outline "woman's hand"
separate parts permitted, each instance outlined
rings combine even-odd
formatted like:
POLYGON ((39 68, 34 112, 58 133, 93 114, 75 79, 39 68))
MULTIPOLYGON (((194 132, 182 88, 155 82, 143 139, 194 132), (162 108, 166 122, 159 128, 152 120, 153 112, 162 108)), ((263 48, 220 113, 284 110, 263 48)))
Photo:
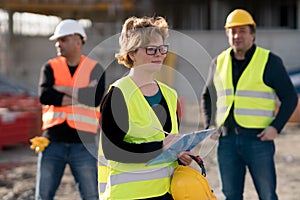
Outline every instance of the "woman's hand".
POLYGON ((181 152, 178 156, 178 158, 182 164, 186 165, 190 165, 192 161, 192 159, 189 155, 192 153, 187 151, 185 152, 181 152))
MULTIPOLYGON (((183 136, 180 134, 170 134, 164 139, 163 144, 163 150, 166 150, 168 148, 177 141, 178 141, 179 138, 183 136)), ((182 164, 186 165, 190 165, 192 161, 192 159, 189 155, 192 153, 188 151, 184 151, 186 152, 181 152, 178 156, 178 158, 182 164)))

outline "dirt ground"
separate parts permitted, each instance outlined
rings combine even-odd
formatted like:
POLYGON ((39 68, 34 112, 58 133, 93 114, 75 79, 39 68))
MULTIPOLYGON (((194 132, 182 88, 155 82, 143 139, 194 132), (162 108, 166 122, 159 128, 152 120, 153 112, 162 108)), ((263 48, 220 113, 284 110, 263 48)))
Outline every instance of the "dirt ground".
MULTIPOLYGON (((4 148, 0 153, 0 200, 30 200, 34 199, 36 165, 37 155, 29 149, 29 144, 23 144, 4 148)), ((299 151, 300 147, 300 125, 290 124, 285 127, 283 132, 276 140, 276 158, 277 177, 278 183, 277 190, 280 200, 299 200, 300 192, 300 155, 299 151)), ((204 157, 204 160, 207 171, 207 178, 211 186, 219 200, 224 199, 221 193, 220 188, 216 163, 216 158, 215 153, 216 145, 213 140, 206 140, 203 145, 196 150, 204 157)), ((76 200, 80 198, 75 188, 74 181, 69 169, 67 168, 64 176, 56 196, 56 200, 76 200)), ((246 179, 245 194, 245 200, 254 200, 258 199, 250 177, 247 175, 246 179)))

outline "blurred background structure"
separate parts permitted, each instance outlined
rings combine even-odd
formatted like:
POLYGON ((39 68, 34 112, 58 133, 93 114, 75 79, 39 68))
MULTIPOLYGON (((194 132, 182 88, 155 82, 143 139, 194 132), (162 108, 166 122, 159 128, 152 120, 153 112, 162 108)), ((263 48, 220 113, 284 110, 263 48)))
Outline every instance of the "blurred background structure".
MULTIPOLYGON (((62 19, 70 18, 77 19, 84 26, 88 36, 88 40, 84 47, 84 52, 97 59, 107 70, 107 87, 113 81, 126 73, 126 68, 118 66, 113 56, 118 49, 118 34, 125 19, 130 16, 153 16, 160 15, 166 17, 171 29, 169 42, 171 53, 167 56, 166 65, 171 67, 164 68, 158 78, 176 88, 182 103, 182 112, 183 122, 180 126, 192 130, 199 129, 200 116, 199 99, 208 71, 209 64, 212 58, 229 46, 223 29, 227 14, 237 8, 243 8, 248 10, 253 16, 257 24, 256 44, 269 49, 281 57, 300 95, 300 0, 151 0, 0 0, 0 151, 3 146, 22 143, 29 144, 28 139, 40 133, 41 121, 41 109, 37 96, 40 67, 49 59, 56 56, 54 42, 47 40, 62 19)), ((296 126, 286 134, 282 134, 278 141, 277 157, 279 182, 278 189, 282 199, 299 200, 299 178, 294 174, 299 174, 299 126, 296 126)), ((7 154, 1 153, 0 161, 4 163, 11 158, 18 161, 23 161, 35 163, 16 171, 12 171, 9 175, 4 174, 0 164, 0 189, 6 188, 0 195, 4 199, 33 199, 34 194, 36 170, 36 155, 27 147, 18 151, 7 154)), ((205 158, 208 176, 215 192, 221 195, 217 174, 215 155, 205 158)), ((65 195, 69 199, 74 199, 72 195, 78 195, 74 192, 73 179, 69 171, 68 183, 58 195, 65 195)), ((250 181, 246 199, 257 199, 256 193, 250 181)), ((214 149, 210 142, 203 144, 204 153, 205 157, 214 149)), ((300 102, 296 113, 292 116, 292 120, 300 122, 300 102)))
MULTIPOLYGON (((172 29, 184 34, 193 39, 204 48, 209 58, 213 57, 228 46, 223 27, 226 17, 230 11, 236 8, 244 8, 252 13, 257 24, 257 43, 264 47, 272 50, 283 58, 288 70, 298 69, 300 65, 298 57, 300 49, 300 0, 267 0, 263 1, 215 0, 192 0, 186 1, 174 0, 51 0, 0 0, 0 73, 9 78, 26 85, 33 90, 37 90, 38 76, 41 65, 49 58, 55 56, 54 43, 47 39, 61 19, 70 18, 79 20, 86 28, 89 38, 85 48, 87 54, 100 43, 106 39, 120 32, 124 19, 130 16, 159 15, 166 17, 172 29)), ((200 68, 202 79, 207 75, 207 68, 208 58, 199 56, 197 51, 193 50, 189 54, 195 54, 195 62, 181 58, 173 62, 177 71, 188 76, 194 74, 192 70, 185 72, 187 63, 195 63, 194 69, 200 68)), ((119 72, 115 70, 109 81, 115 79, 119 72)), ((98 54, 115 54, 106 49, 98 54)), ((172 83, 180 90, 180 84, 176 85, 176 76, 172 83)), ((197 81, 197 78, 189 77, 193 81, 197 81)), ((179 43, 177 39, 173 46, 179 43)), ((114 48, 118 48, 117 44, 114 48)))
MULTIPOLYGON (((53 33, 55 26, 63 19, 70 18, 77 19, 85 28, 89 39, 84 47, 85 53, 98 60, 107 70, 107 87, 113 81, 126 73, 126 69, 119 66, 114 59, 114 55, 118 49, 118 34, 125 19, 130 16, 165 16, 171 28, 169 43, 171 51, 165 64, 171 67, 165 69, 162 75, 157 75, 160 79, 176 88, 183 103, 198 103, 201 91, 206 79, 211 58, 217 55, 222 50, 228 47, 227 39, 223 28, 227 16, 233 9, 240 8, 247 9, 253 16, 257 24, 256 44, 269 49, 282 57, 287 69, 291 74, 292 79, 296 87, 300 88, 300 62, 299 58, 300 46, 300 0, 251 0, 246 1, 234 0, 191 0, 185 1, 177 0, 53 0, 0 0, 0 74, 15 83, 27 88, 32 92, 36 94, 38 86, 40 67, 50 58, 56 56, 54 42, 47 39, 53 33)), ((199 121, 199 117, 191 116, 194 121, 199 121)))

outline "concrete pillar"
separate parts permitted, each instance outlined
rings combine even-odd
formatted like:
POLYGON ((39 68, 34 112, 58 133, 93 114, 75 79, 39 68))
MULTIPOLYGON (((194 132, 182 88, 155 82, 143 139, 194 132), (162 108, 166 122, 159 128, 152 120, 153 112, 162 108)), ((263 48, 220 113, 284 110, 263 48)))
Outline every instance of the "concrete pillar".
MULTIPOLYGON (((8 18, 6 17, 4 17, 0 19, 1 20, 0 29, 1 27, 0 34, 0 74, 4 75, 5 76, 8 74, 10 62, 11 55, 10 50, 10 41, 12 28, 10 27, 12 26, 10 21, 12 20, 11 13, 9 12, 7 12, 8 18)), ((4 13, 3 16, 5 15, 4 13)))
POLYGON ((298 0, 297 3, 297 10, 296 8, 297 12, 296 14, 297 20, 297 25, 296 29, 300 30, 300 0, 298 0))
POLYGON ((211 0, 210 2, 209 0, 210 7, 209 5, 210 12, 209 10, 210 16, 210 22, 209 20, 210 25, 209 26, 211 30, 214 30, 218 28, 217 24, 218 22, 218 1, 216 0, 211 0))
POLYGON ((209 20, 210 26, 210 30, 223 30, 224 25, 227 16, 231 10, 230 8, 230 4, 227 2, 225 2, 217 0, 212 0, 208 2, 210 5, 208 6, 210 10, 210 22, 209 20))

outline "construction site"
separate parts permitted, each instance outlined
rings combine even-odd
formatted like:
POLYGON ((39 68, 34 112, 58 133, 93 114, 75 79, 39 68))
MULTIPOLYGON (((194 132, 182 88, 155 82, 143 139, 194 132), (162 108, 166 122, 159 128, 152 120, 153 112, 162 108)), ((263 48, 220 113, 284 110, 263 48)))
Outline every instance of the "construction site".
MULTIPOLYGON (((225 0, 207 0, 203 1, 193 0, 185 2, 177 0, 66 0, 0 0, 0 199, 7 200, 33 200, 35 191, 37 163, 38 155, 30 149, 30 139, 41 135, 42 117, 42 106, 39 101, 38 91, 40 68, 50 59, 56 57, 55 42, 48 40, 58 23, 65 19, 76 19, 84 28, 87 35, 87 40, 83 47, 83 53, 99 62, 106 72, 106 89, 116 80, 128 73, 128 68, 122 67, 118 64, 115 55, 119 48, 119 37, 124 20, 131 16, 162 16, 166 18, 169 24, 169 52, 167 56, 161 73, 157 74, 157 79, 176 89, 182 108, 181 114, 182 118, 179 132, 184 133, 190 132, 204 128, 201 107, 201 94, 209 74, 209 67, 212 59, 229 46, 224 29, 225 18, 233 9, 240 8, 246 9, 252 13, 257 25, 256 30, 255 44, 270 50, 281 58, 300 99, 300 64, 299 59, 300 45, 300 0, 253 1, 225 0)), ((299 187, 300 183, 300 156, 299 152, 300 144, 300 101, 297 107, 282 131, 275 140, 276 148, 275 160, 277 173, 277 191, 279 199, 286 200, 298 200, 300 195, 299 187)), ((218 200, 223 200, 216 156, 217 141, 208 139, 192 150, 203 158, 207 173, 207 179, 218 200)), ((70 169, 67 167, 55 199, 59 200, 80 199, 70 169)), ((258 197, 248 172, 245 183, 244 200, 256 200, 258 197)), ((198 170, 196 165, 191 166, 198 170)), ((276 105, 280 105, 279 100, 276 105)))

